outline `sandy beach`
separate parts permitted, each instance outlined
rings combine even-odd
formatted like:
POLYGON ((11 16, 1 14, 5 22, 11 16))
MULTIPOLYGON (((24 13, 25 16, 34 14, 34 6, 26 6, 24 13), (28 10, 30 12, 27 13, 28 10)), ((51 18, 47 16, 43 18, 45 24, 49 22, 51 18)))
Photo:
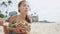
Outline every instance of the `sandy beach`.
POLYGON ((32 23, 31 26, 31 30, 30 34, 60 34, 60 24, 54 23, 32 23))

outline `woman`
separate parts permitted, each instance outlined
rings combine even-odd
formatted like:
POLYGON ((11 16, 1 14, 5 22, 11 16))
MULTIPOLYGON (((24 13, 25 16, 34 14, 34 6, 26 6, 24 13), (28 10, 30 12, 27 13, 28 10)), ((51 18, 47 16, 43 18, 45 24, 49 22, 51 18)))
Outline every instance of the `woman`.
POLYGON ((14 32, 14 34, 29 34, 30 31, 30 25, 32 21, 31 18, 27 14, 30 8, 29 8, 29 6, 27 1, 21 1, 21 2, 19 2, 19 4, 18 4, 18 10, 20 14, 19 15, 13 16, 10 18, 10 20, 9 20, 9 25, 10 27, 9 28, 10 31, 9 31, 9 34, 13 34, 12 32, 14 32), (24 23, 27 23, 27 26, 26 27, 25 26, 21 26, 22 24, 20 24, 24 22, 24 23), (12 26, 13 24, 16 24, 17 26, 12 28, 12 26), (17 24, 19 24, 18 26, 17 24), (20 22, 22 22, 20 23, 20 22))

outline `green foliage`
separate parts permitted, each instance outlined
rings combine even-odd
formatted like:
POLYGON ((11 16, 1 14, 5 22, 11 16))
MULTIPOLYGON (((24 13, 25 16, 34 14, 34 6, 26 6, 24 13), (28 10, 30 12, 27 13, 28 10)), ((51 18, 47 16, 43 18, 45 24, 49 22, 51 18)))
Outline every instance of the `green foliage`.
POLYGON ((4 18, 4 15, 2 14, 0 14, 0 18, 4 18))

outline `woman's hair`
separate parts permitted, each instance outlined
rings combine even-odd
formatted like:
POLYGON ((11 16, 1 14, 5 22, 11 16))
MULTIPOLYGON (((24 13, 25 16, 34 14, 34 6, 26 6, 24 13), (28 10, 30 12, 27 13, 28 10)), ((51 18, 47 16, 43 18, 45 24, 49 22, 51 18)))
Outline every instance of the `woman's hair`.
MULTIPOLYGON (((26 15, 25 20, 29 23, 31 23, 30 19, 29 19, 28 15, 26 15)), ((28 2, 26 1, 20 1, 18 5, 19 8, 23 2, 28 2)), ((17 11, 20 12, 20 10, 17 11)))

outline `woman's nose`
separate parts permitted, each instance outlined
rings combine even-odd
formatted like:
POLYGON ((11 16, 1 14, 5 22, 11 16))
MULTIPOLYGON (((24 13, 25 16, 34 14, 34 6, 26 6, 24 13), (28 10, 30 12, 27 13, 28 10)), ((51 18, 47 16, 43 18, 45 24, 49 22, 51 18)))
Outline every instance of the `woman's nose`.
POLYGON ((28 7, 25 8, 28 9, 28 7))
POLYGON ((27 6, 26 9, 28 9, 27 6))

